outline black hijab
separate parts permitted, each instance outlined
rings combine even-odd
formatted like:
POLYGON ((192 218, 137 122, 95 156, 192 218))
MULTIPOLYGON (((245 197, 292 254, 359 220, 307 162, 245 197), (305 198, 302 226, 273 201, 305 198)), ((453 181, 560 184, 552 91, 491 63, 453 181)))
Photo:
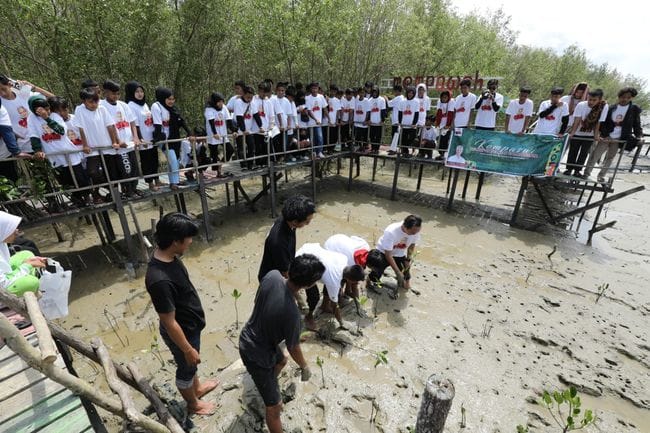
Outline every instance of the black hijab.
POLYGON ((135 93, 139 87, 144 93, 144 88, 139 82, 135 81, 130 81, 125 84, 125 100, 128 104, 128 102, 133 102, 141 106, 143 106, 146 102, 146 93, 142 100, 138 100, 135 96, 135 93))
POLYGON ((170 114, 169 125, 169 139, 175 139, 180 138, 180 129, 184 129, 188 136, 191 134, 184 121, 176 105, 171 106, 171 107, 166 104, 166 99, 173 95, 173 91, 171 89, 163 87, 156 87, 155 94, 156 101, 160 103, 170 114))
POLYGON ((224 96, 220 93, 216 92, 212 92, 206 104, 206 107, 211 107, 215 109, 219 109, 217 107, 217 103, 220 101, 225 101, 224 96))

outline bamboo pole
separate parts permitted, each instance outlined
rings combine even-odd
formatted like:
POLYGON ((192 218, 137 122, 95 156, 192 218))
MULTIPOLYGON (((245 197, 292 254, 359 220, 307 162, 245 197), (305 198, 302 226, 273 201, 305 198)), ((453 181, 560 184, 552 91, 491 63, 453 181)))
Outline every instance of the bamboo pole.
MULTIPOLYGON (((122 405, 119 400, 103 394, 90 384, 70 374, 63 369, 52 364, 44 363, 41 359, 40 353, 21 335, 19 331, 4 315, 0 315, 0 335, 4 338, 7 345, 31 367, 39 371, 52 380, 62 385, 76 394, 85 397, 93 403, 112 413, 122 417, 126 416, 122 405)), ((148 417, 139 414, 135 423, 147 431, 155 433, 170 433, 166 427, 148 417)))
POLYGON ((36 331, 38 338, 38 342, 41 355, 41 360, 45 363, 50 364, 54 363, 57 358, 57 353, 56 346, 53 340, 45 318, 40 309, 35 293, 31 292, 27 292, 23 294, 29 317, 36 331))

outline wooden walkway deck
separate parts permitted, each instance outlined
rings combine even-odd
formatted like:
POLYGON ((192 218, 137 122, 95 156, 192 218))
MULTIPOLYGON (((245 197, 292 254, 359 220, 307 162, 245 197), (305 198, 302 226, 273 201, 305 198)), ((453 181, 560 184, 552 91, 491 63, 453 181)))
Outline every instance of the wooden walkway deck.
MULTIPOLYGON (((61 385, 47 378, 39 372, 31 368, 6 345, 0 342, 0 403, 0 433, 80 433, 93 431, 90 421, 80 399, 61 385)), ((38 340, 33 327, 30 325, 20 331, 33 346, 37 346, 38 340)), ((8 317, 12 323, 20 323, 25 318, 4 307, 0 313, 8 317)), ((65 368, 63 360, 60 355, 54 365, 65 368)))

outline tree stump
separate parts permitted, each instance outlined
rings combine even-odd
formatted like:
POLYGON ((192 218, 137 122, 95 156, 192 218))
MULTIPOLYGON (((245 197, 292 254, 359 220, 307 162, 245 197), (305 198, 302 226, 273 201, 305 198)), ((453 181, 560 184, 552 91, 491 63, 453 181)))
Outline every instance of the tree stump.
POLYGON ((442 433, 449 412, 455 395, 455 389, 453 384, 450 380, 442 378, 436 374, 432 374, 428 379, 425 388, 420 409, 417 417, 416 428, 416 433, 442 433))

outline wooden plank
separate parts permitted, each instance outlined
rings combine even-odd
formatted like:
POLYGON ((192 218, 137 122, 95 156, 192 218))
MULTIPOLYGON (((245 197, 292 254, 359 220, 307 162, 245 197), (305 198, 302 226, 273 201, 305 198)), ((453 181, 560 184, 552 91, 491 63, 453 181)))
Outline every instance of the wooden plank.
POLYGON ((1 425, 4 422, 20 413, 26 409, 46 399, 52 395, 60 392, 66 389, 61 385, 49 379, 40 382, 7 399, 6 401, 2 402, 2 411, 0 411, 0 430, 2 430, 1 425))
MULTIPOLYGON (((40 382, 44 380, 45 376, 39 372, 31 368, 30 368, 6 379, 0 383, 0 402, 1 402, 29 387, 34 383, 40 382)), ((63 362, 61 358, 58 358, 53 365, 63 368, 63 362)))
MULTIPOLYGON (((54 422, 37 431, 39 433, 78 433, 87 430, 90 425, 90 422, 84 409, 80 405, 63 416, 58 418, 54 422)), ((75 399, 79 402, 78 398, 75 399)))
MULTIPOLYGON (((41 429, 54 423, 61 418, 68 419, 70 413, 81 407, 81 403, 78 397, 73 394, 68 390, 64 390, 42 401, 38 404, 27 408, 23 412, 0 425, 0 431, 13 432, 26 432, 43 431, 41 429)), ((60 429, 53 431, 66 432, 70 430, 60 429)))
MULTIPOLYGON (((0 349, 0 362, 6 360, 15 356, 18 356, 6 345, 1 348, 0 349)), ((27 339, 34 347, 38 345, 38 341, 35 334, 33 334, 29 336, 28 335, 27 339)), ((1 379, 4 376, 0 376, 1 379)))

